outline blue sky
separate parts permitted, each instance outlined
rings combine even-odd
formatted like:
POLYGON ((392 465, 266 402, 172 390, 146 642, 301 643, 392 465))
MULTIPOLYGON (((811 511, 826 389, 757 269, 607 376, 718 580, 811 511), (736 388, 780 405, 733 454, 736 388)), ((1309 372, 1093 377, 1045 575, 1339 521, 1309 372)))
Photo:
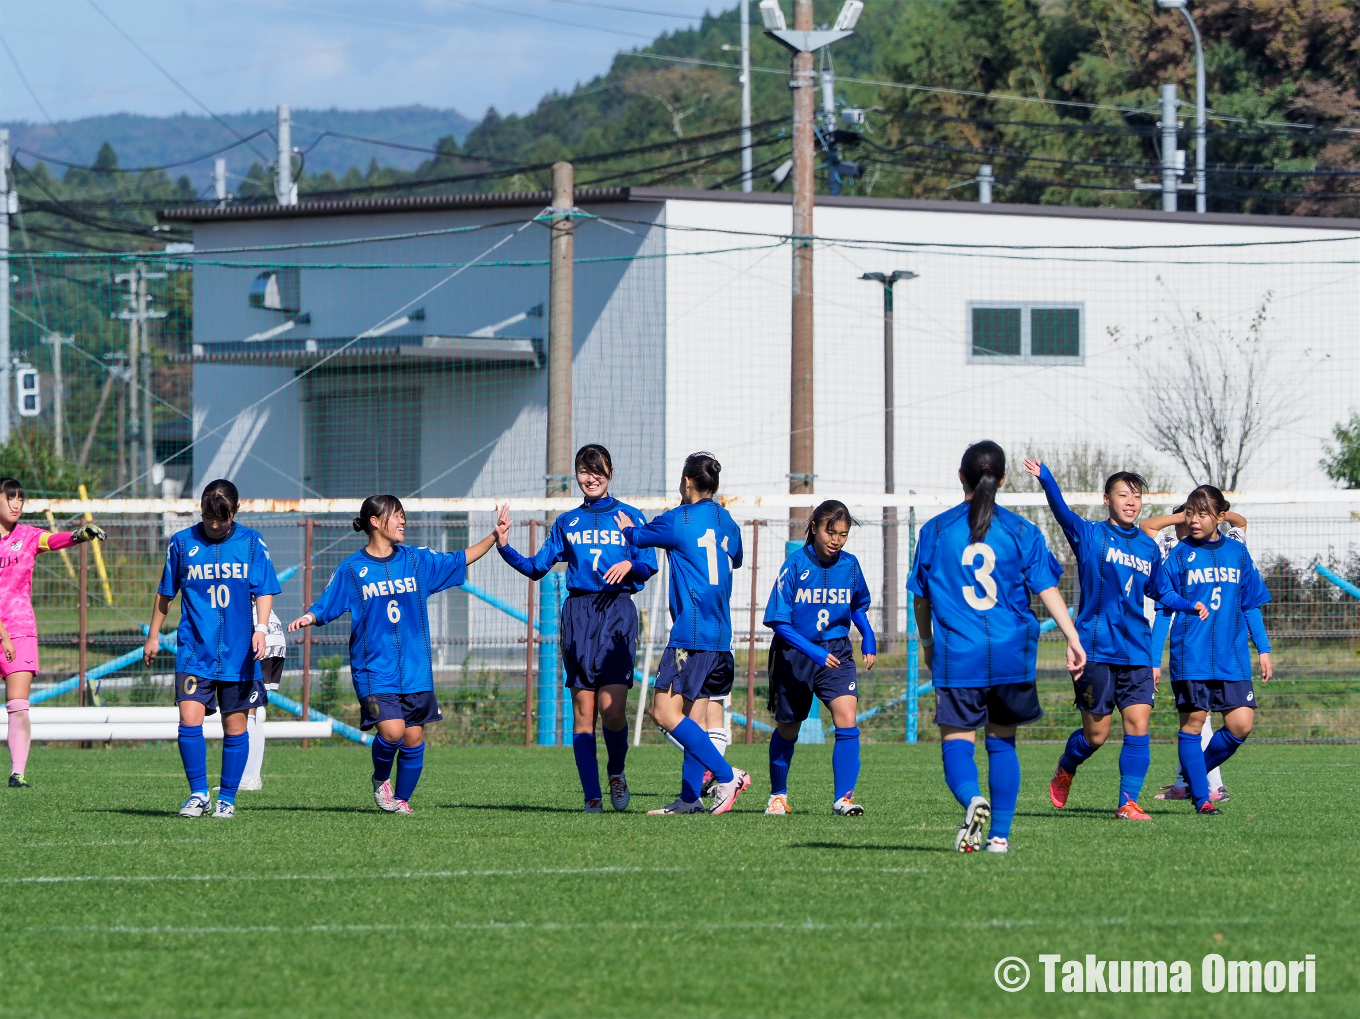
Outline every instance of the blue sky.
MULTIPOLYGON (((205 105, 218 113, 270 108, 283 101, 297 107, 373 108, 412 104, 455 108, 476 120, 492 105, 502 112, 524 112, 551 89, 566 89, 607 69, 614 52, 645 43, 661 31, 691 26, 710 4, 694 0, 381 0, 98 0, 99 8, 205 105)), ((45 121, 38 104, 56 121, 121 111, 154 115, 202 111, 117 32, 87 0, 26 0, 5 3, 0 33, 37 99, 30 96, 8 54, 0 52, 0 121, 45 121)))

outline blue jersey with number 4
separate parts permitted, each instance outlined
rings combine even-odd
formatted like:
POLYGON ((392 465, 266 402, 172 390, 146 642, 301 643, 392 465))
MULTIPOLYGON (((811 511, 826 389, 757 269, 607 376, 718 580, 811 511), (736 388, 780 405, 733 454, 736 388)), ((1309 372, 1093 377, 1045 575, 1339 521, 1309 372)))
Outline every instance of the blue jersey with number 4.
POLYGON ((466 554, 463 550, 447 553, 398 545, 388 557, 378 558, 361 549, 342 561, 321 597, 308 610, 321 626, 348 612, 351 616, 350 661, 354 685, 360 698, 373 694, 409 694, 433 690, 433 682, 427 597, 448 588, 462 585, 466 578, 466 554))
POLYGON ((1176 680, 1219 681, 1244 681, 1252 679, 1246 613, 1272 600, 1244 542, 1216 537, 1212 542, 1187 537, 1167 554, 1155 597, 1166 606, 1176 595, 1190 603, 1201 602, 1209 609, 1209 618, 1203 621, 1192 611, 1177 611, 1171 632, 1171 670, 1176 680))
POLYGON ((969 504, 965 502, 932 518, 922 527, 907 590, 930 601, 935 634, 931 665, 935 687, 981 687, 1034 681, 1040 625, 1030 607, 1030 595, 1057 585, 1063 571, 1035 525, 1002 507, 995 507, 992 523, 983 541, 974 543, 970 538, 969 504))
POLYGON ((218 682, 241 682, 259 679, 262 672, 252 650, 254 623, 252 598, 281 592, 266 544, 259 532, 235 522, 227 536, 218 542, 210 540, 200 523, 175 533, 170 540, 158 593, 170 599, 181 593, 181 617, 177 632, 176 672, 218 682))
POLYGON ((668 647, 688 650, 731 651, 732 634, 730 607, 733 570, 741 566, 743 554, 740 529, 729 513, 716 502, 708 499, 667 511, 649 523, 623 529, 628 541, 640 548, 662 548, 668 550, 670 567, 669 606, 673 622, 668 647))
POLYGON ((588 500, 580 507, 556 518, 542 547, 531 556, 524 556, 508 545, 498 549, 505 562, 519 572, 535 580, 542 579, 557 561, 567 563, 567 589, 574 592, 595 593, 608 590, 638 593, 657 569, 655 552, 628 545, 615 520, 615 514, 621 510, 637 522, 645 522, 645 517, 636 509, 608 496, 592 501, 588 500), (633 566, 618 585, 605 585, 604 576, 614 565, 626 560, 633 566))
POLYGON ((789 623, 800 635, 816 643, 849 636, 852 616, 868 608, 872 599, 860 565, 853 555, 842 550, 831 563, 824 563, 807 544, 787 558, 772 589, 762 622, 769 628, 779 623, 789 623))

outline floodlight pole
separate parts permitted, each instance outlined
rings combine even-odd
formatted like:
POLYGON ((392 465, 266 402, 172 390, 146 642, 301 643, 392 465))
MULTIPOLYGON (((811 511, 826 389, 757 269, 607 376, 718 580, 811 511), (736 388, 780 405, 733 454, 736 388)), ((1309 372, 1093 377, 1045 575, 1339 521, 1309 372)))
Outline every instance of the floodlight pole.
POLYGON ((1177 86, 1173 84, 1161 85, 1161 128, 1162 150, 1161 156, 1162 186, 1162 211, 1178 212, 1178 179, 1176 161, 1178 121, 1177 86))
POLYGON ((289 105, 278 105, 276 114, 277 156, 275 182, 276 202, 282 206, 293 206, 298 204, 297 186, 292 179, 291 157, 292 153, 291 136, 291 118, 289 105))

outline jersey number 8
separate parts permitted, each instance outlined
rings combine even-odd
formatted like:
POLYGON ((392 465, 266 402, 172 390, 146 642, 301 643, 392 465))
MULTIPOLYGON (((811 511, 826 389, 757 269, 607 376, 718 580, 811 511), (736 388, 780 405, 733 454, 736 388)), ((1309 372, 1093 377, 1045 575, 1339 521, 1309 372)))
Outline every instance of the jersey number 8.
POLYGON ((962 552, 961 565, 974 571, 975 584, 982 587, 985 593, 985 597, 979 597, 974 586, 970 584, 963 587, 962 592, 968 605, 977 611, 986 611, 996 606, 998 590, 996 582, 992 574, 995 567, 995 551, 986 543, 974 543, 967 546, 962 552), (979 555, 982 559, 982 566, 975 566, 974 562, 979 555))

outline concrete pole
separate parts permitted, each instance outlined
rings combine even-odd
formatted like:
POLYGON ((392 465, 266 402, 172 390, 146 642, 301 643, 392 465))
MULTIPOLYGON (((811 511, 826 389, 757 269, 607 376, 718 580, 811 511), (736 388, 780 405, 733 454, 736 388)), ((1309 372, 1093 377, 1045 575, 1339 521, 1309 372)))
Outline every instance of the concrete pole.
POLYGON ((1177 143, 1177 87, 1174 83, 1161 86, 1161 153, 1162 175, 1162 211, 1176 212, 1178 208, 1178 182, 1176 161, 1177 143))
POLYGON ((55 452, 58 458, 66 458, 64 409, 64 387, 62 357, 62 347, 67 343, 72 342, 72 338, 51 334, 41 341, 52 346, 54 427, 53 431, 55 452))
POLYGON ((1195 175, 1196 212, 1203 215, 1207 210, 1206 139, 1206 125, 1207 121, 1205 67, 1201 38, 1194 20, 1189 11, 1182 7, 1181 12, 1190 27, 1194 43, 1196 64, 1196 121, 1195 134, 1196 150, 1195 175))
MULTIPOLYGON (((884 490, 886 494, 895 494, 895 361, 894 338, 894 279, 888 275, 883 286, 884 314, 883 328, 884 334, 884 490)), ((898 597, 898 535, 897 508, 884 506, 883 511, 883 566, 882 625, 884 651, 891 651, 895 644, 898 597)))
POLYGON ((296 188, 292 179, 291 164, 292 147, 291 142, 291 119, 289 106, 280 104, 277 108, 277 121, 276 125, 277 147, 276 178, 275 186, 276 200, 279 205, 288 206, 297 204, 296 188))
POLYGON ((10 438, 11 422, 10 284, 9 249, 9 163, 9 129, 0 129, 0 445, 7 444, 10 438))
POLYGON ((226 162, 225 158, 220 157, 215 159, 214 166, 214 192, 216 201, 219 208, 225 206, 227 194, 226 175, 226 162))
POLYGON ((131 443, 128 451, 129 469, 129 482, 135 492, 140 473, 138 459, 139 416, 137 411, 139 405, 140 335, 142 321, 136 313, 141 309, 137 299, 141 265, 135 265, 128 274, 120 274, 119 279, 127 281, 130 295, 129 305, 132 313, 128 318, 129 336, 128 340, 127 379, 128 405, 127 422, 131 443))
POLYGON ((995 178, 992 165, 988 164, 980 166, 978 180, 979 187, 978 202, 984 204, 989 204, 993 202, 992 191, 995 178))
POLYGON ((140 329, 143 385, 142 402, 142 422, 144 489, 148 499, 156 496, 151 472, 156 461, 154 440, 153 383, 151 352, 148 323, 148 299, 145 272, 139 271, 137 285, 137 312, 141 325, 140 329))
MULTIPOLYGON (((789 481, 791 495, 814 492, 815 451, 814 432, 814 382, 813 221, 816 157, 814 127, 816 85, 812 52, 795 53, 790 86, 793 92, 792 265, 790 456, 789 481)), ((796 0, 794 7, 794 31, 813 31, 813 0, 796 0)), ((803 538, 807 510, 791 509, 789 519, 791 541, 803 538)))
POLYGON ((569 491, 572 471, 573 309, 573 293, 574 221, 566 212, 574 207, 574 177, 572 164, 559 161, 552 166, 554 215, 551 222, 549 300, 548 386, 546 492, 549 497, 564 495, 569 491))
POLYGON ((741 141, 742 191, 749 193, 753 188, 752 171, 751 100, 750 42, 749 0, 741 0, 740 9, 741 74, 739 79, 741 88, 741 141))

